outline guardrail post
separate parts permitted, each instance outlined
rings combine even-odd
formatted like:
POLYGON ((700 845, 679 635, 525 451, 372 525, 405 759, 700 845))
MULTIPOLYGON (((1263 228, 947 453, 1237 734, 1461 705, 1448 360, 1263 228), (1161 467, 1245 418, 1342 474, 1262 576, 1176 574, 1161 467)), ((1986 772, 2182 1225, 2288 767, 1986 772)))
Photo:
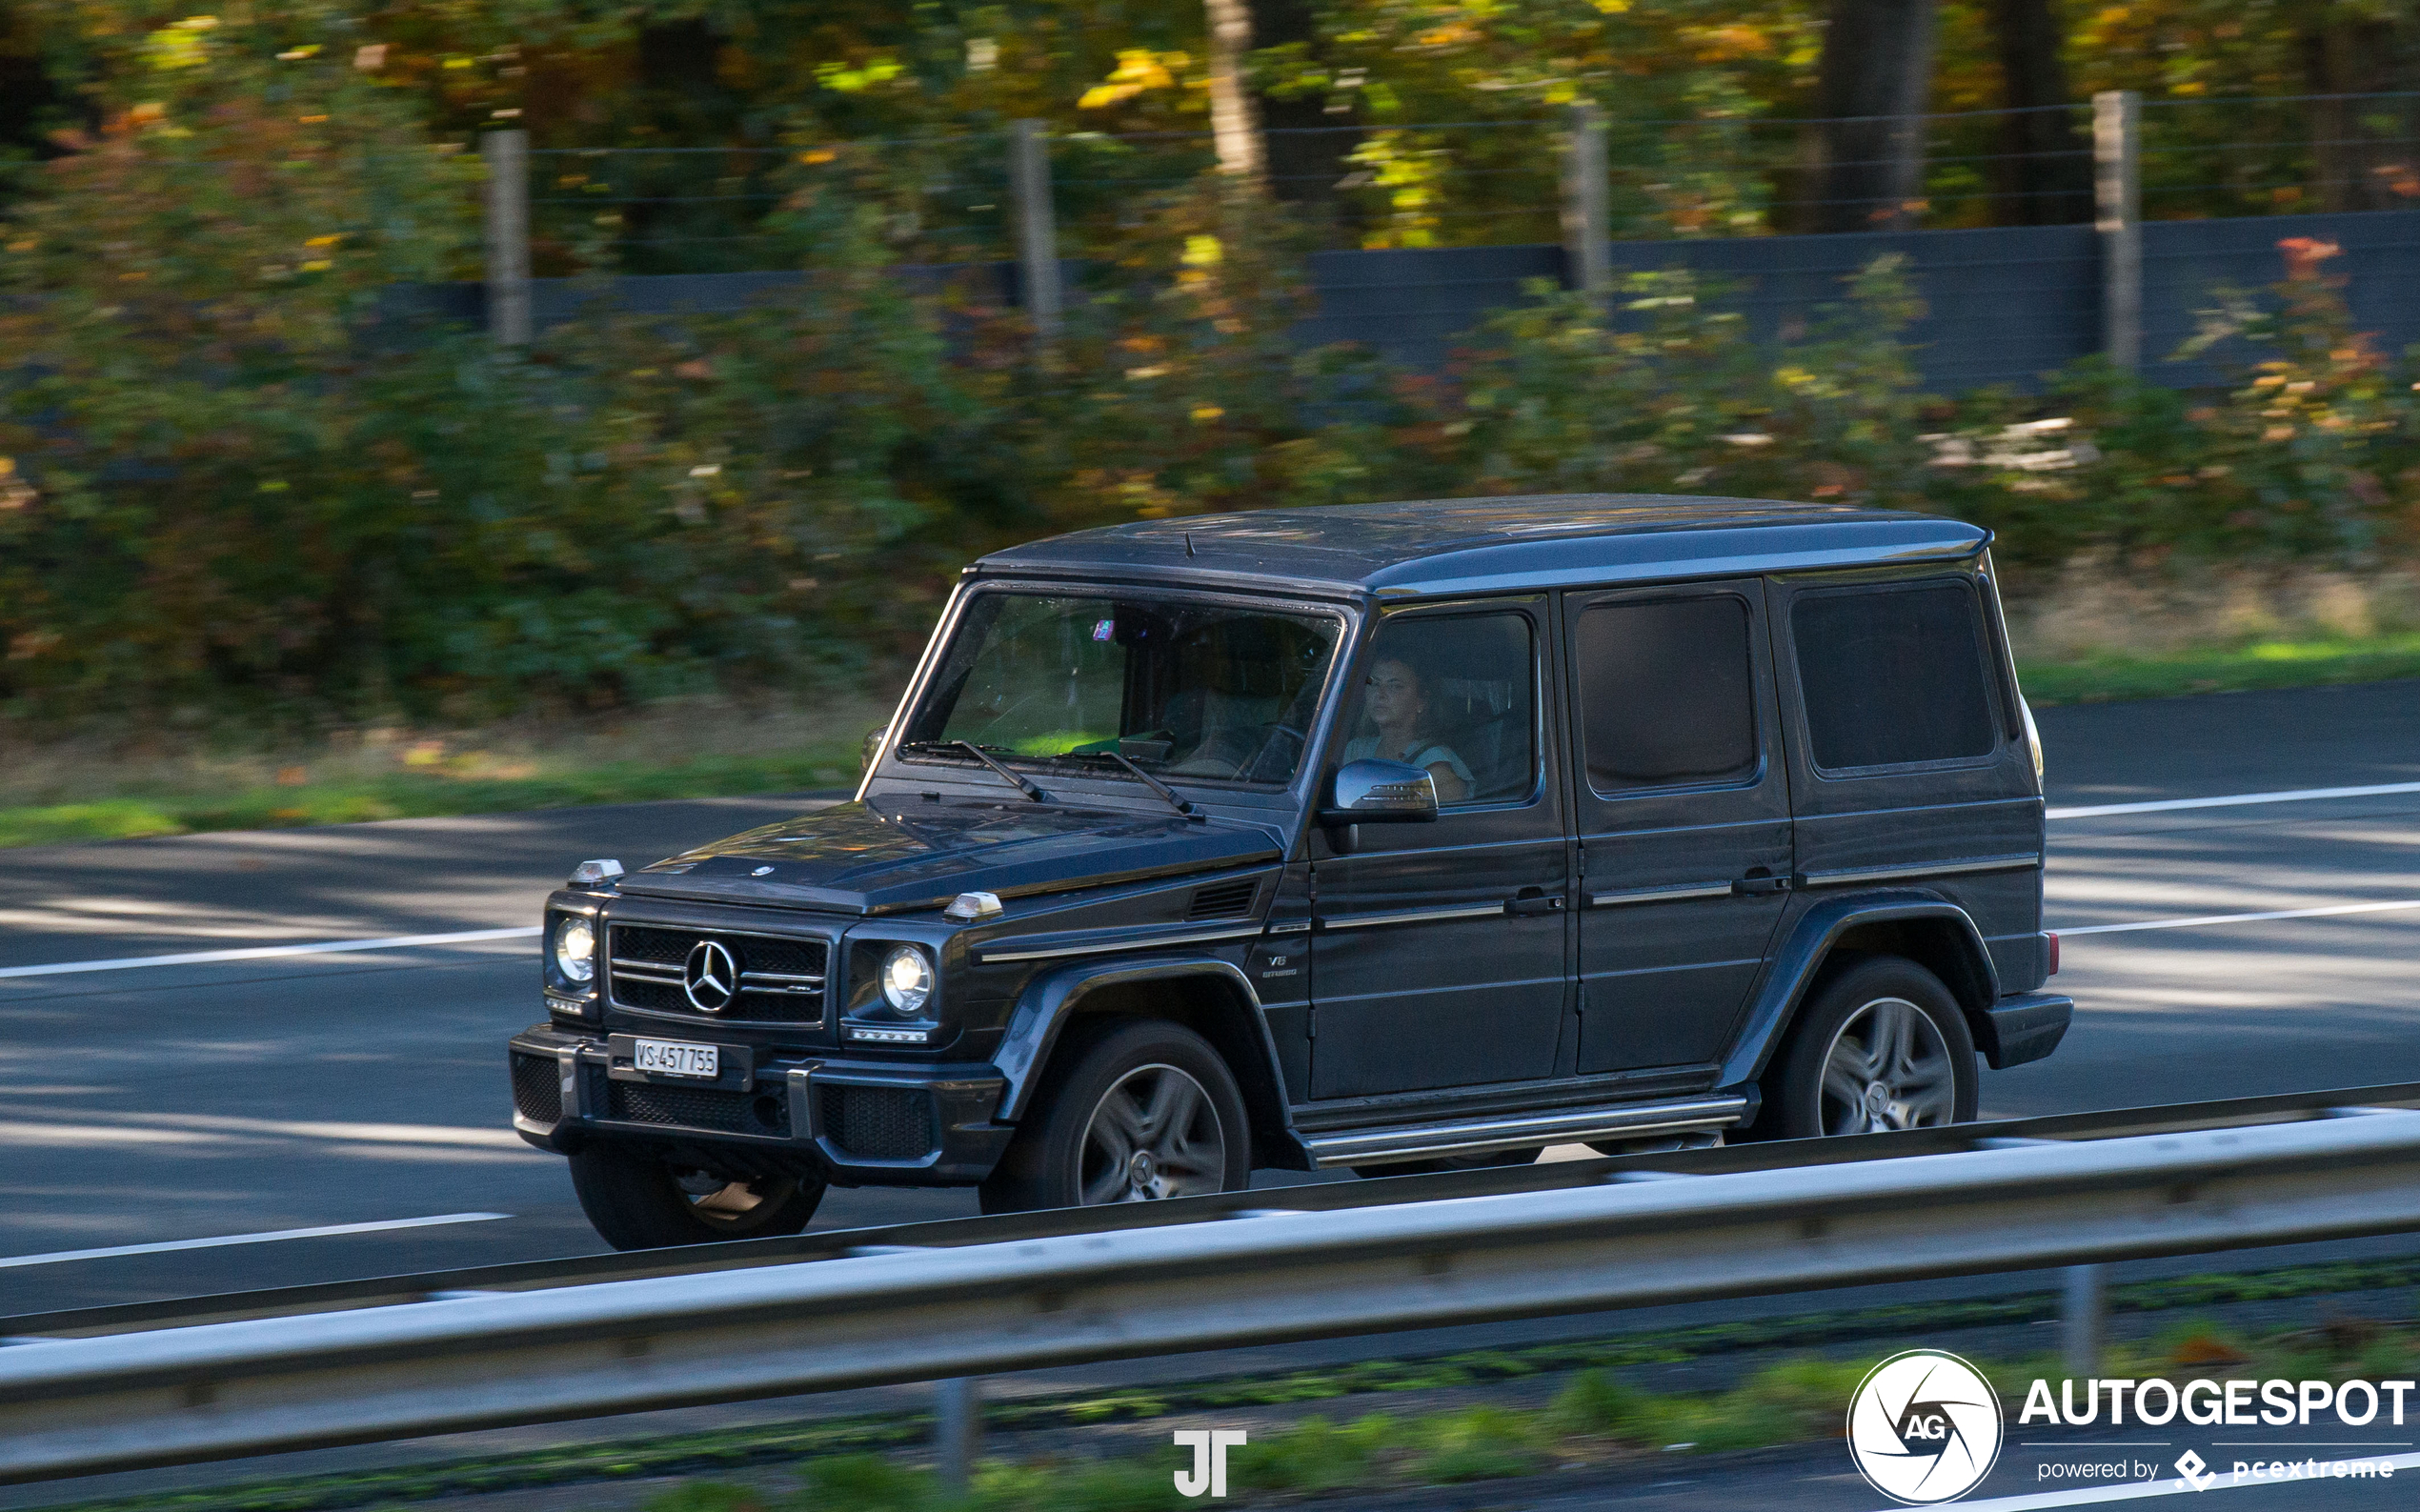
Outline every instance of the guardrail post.
POLYGON ((981 1437, 980 1399, 978 1381, 972 1378, 948 1378, 937 1382, 935 1439, 938 1478, 945 1492, 961 1495, 969 1489, 973 1467, 979 1451, 981 1437))
POLYGON ((1601 294, 1610 286, 1609 207, 1604 123, 1597 105, 1585 101, 1571 107, 1563 179, 1563 229, 1573 287, 1592 294, 1601 294))
POLYGON ((2107 1336, 2108 1294, 2105 1267, 2096 1263, 2067 1267, 2065 1276, 2062 1335, 2064 1364, 2067 1376, 2080 1381, 2095 1378, 2101 1367, 2107 1336))
POLYGON ((484 133, 480 147, 486 169, 484 206, 485 285, 489 333, 497 346, 515 347, 528 344, 532 336, 529 230, 528 135, 523 130, 500 130, 484 133))
POLYGON ((1045 122, 1023 119, 1013 122, 1010 145, 1010 180, 1018 225, 1018 240, 1024 306, 1040 338, 1046 343, 1058 335, 1062 309, 1060 271, 1057 248, 1045 122))
POLYGON ((2133 373, 2141 364, 2143 290, 2139 154, 2140 95, 2133 91, 2100 91, 2092 97, 2096 196, 2096 227, 2100 240, 2104 350, 2113 366, 2133 373))

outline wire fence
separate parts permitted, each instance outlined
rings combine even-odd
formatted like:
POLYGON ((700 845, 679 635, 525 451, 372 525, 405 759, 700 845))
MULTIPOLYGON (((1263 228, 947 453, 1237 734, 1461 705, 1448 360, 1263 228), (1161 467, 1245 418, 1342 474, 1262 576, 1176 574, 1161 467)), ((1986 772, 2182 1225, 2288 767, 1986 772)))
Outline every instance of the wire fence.
MULTIPOLYGON (((1008 131, 984 131, 791 146, 541 147, 533 151, 532 236, 538 272, 716 272, 793 267, 848 226, 899 260, 933 265, 1006 260, 1016 252, 1008 131)), ((2080 223, 2093 218, 2091 106, 2079 104, 1891 118, 1788 119, 1752 116, 1605 120, 1606 217, 1616 241, 2080 223)), ((1562 239, 1568 116, 1278 128, 1261 132, 1269 192, 1288 206, 1311 250, 1385 250, 1551 243, 1562 239)), ((2420 91, 2379 94, 2153 99, 2139 112, 2141 201, 2147 220, 2420 208, 2420 91)), ((1170 201, 1218 170, 1207 131, 1054 135, 1047 149, 1059 247, 1070 257, 1109 258, 1170 201)))

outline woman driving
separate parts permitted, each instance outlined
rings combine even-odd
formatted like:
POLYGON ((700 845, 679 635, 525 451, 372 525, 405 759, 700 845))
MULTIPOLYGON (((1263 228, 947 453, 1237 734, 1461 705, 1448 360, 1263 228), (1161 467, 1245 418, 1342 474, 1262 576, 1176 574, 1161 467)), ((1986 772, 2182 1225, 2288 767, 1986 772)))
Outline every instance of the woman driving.
POLYGON ((1405 659, 1383 656, 1375 663, 1365 684, 1364 715, 1378 734, 1349 738, 1343 750, 1343 760, 1376 758, 1400 761, 1425 768, 1433 777, 1440 804, 1459 801, 1468 796, 1474 784, 1470 769, 1451 747, 1431 740, 1422 734, 1430 702, 1420 675, 1405 659))

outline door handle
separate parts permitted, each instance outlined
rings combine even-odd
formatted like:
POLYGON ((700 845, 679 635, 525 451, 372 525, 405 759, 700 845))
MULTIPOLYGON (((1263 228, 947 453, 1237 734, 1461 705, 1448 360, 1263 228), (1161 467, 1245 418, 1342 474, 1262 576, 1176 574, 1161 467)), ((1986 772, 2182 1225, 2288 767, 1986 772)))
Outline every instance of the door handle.
POLYGON ((1526 890, 1523 894, 1506 901, 1505 912, 1510 917, 1534 917, 1560 911, 1564 907, 1564 898, 1560 895, 1546 895, 1535 890, 1526 890))
POLYGON ((1791 879, 1786 876, 1762 876, 1752 875, 1734 881, 1733 888, 1736 893, 1746 895, 1768 895, 1788 891, 1791 879))

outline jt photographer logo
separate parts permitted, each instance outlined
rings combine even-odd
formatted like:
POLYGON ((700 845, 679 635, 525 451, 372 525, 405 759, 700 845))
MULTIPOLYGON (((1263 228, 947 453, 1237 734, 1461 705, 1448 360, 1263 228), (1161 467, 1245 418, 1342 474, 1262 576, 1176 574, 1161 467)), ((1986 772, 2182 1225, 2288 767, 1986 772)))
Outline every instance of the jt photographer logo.
POLYGON ((1968 1361, 1945 1352, 1919 1349, 1886 1359, 1863 1380, 1853 1397, 1847 1420, 1847 1439, 1858 1469, 1877 1490, 1900 1502, 1923 1506, 1954 1501, 1980 1483, 1995 1464, 2003 1442, 2004 1421, 1998 1397, 1986 1380, 1968 1361))
POLYGON ((1227 1496, 1227 1456, 1229 1449, 1247 1442, 1245 1430, 1178 1430, 1173 1435, 1176 1445, 1193 1449, 1192 1470, 1174 1472, 1174 1486, 1184 1497, 1193 1498, 1207 1494, 1215 1499, 1227 1496))

